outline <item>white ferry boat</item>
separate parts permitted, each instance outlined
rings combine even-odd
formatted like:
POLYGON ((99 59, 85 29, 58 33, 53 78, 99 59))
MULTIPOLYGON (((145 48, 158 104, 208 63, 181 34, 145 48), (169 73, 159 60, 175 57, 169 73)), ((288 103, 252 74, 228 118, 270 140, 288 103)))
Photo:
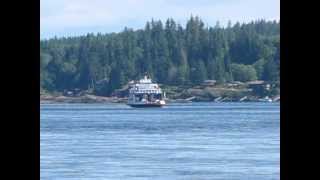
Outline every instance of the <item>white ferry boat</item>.
POLYGON ((165 96, 165 94, 161 89, 158 84, 154 83, 152 83, 151 79, 146 76, 144 76, 144 78, 140 80, 129 89, 129 92, 128 105, 134 107, 160 107, 166 104, 164 100, 165 96))

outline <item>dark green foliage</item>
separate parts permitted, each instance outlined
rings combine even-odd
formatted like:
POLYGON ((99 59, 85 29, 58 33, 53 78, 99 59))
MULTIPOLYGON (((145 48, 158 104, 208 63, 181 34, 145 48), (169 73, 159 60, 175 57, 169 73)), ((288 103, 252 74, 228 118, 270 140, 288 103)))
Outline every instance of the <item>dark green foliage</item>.
POLYGON ((275 81, 279 80, 279 67, 274 60, 269 60, 265 65, 264 69, 263 78, 264 80, 269 81, 275 82, 275 81))
POLYGON ((202 60, 200 59, 199 58, 197 62, 196 62, 194 67, 192 68, 191 69, 190 74, 191 72, 191 77, 190 77, 192 81, 192 83, 196 84, 200 84, 201 83, 206 79, 207 79, 207 74, 205 66, 202 60))
POLYGON ((40 58, 40 82, 41 88, 50 92, 54 91, 61 92, 65 90, 79 88, 83 90, 91 90, 98 95, 109 95, 116 89, 120 88, 129 81, 140 78, 146 73, 150 75, 157 82, 170 85, 193 85, 201 83, 207 79, 213 79, 220 83, 236 80, 244 81, 258 79, 269 81, 279 81, 280 53, 280 40, 279 32, 280 22, 262 20, 246 24, 236 23, 233 27, 230 23, 226 28, 221 27, 218 22, 214 27, 208 27, 197 17, 191 17, 184 28, 172 19, 168 19, 165 23, 153 20, 146 23, 145 29, 137 30, 126 28, 121 33, 99 34, 89 34, 85 36, 64 38, 56 38, 41 41, 40 58))
POLYGON ((241 81, 243 82, 257 80, 257 75, 256 71, 252 65, 236 64, 231 64, 231 69, 233 76, 234 80, 237 81, 241 81))
POLYGON ((255 69, 257 74, 257 78, 260 79, 262 79, 264 71, 265 61, 264 59, 260 59, 254 63, 253 66, 255 69))

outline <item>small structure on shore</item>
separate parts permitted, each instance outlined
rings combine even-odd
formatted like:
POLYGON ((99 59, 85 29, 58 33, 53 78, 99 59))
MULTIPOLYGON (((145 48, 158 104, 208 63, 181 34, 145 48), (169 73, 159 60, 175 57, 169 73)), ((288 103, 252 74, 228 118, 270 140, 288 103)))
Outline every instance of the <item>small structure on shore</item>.
POLYGON ((239 81, 234 81, 230 83, 225 84, 228 85, 226 86, 230 88, 231 87, 238 87, 242 85, 243 85, 245 84, 239 81))
POLYGON ((272 86, 268 83, 264 81, 250 81, 246 83, 248 87, 249 88, 253 90, 253 91, 258 93, 260 94, 264 94, 261 92, 266 92, 270 91, 271 87, 272 86))
POLYGON ((279 102, 280 100, 280 95, 273 98, 274 103, 275 102, 279 102))
POLYGON ((202 84, 200 85, 207 86, 214 86, 216 84, 216 80, 204 80, 202 84))
POLYGON ((272 99, 267 96, 265 97, 257 100, 260 102, 272 102, 272 99))
POLYGON ((244 101, 249 97, 245 96, 243 97, 239 100, 240 102, 244 101))
POLYGON ((82 93, 81 89, 77 88, 70 90, 65 90, 63 93, 64 96, 69 97, 75 97, 82 96, 83 95, 83 91, 82 93))
POLYGON ((214 102, 220 102, 222 99, 222 97, 218 97, 214 99, 214 102))
POLYGON ((261 80, 257 80, 253 81, 249 81, 245 83, 250 86, 251 85, 263 85, 265 82, 261 80))

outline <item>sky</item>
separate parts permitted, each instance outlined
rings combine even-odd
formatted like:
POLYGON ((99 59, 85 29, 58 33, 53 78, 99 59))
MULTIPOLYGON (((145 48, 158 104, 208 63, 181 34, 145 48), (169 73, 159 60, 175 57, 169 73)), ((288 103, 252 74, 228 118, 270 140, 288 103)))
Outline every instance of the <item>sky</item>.
POLYGON ((186 22, 191 16, 199 16, 207 26, 214 26, 218 20, 221 25, 226 25, 229 20, 233 23, 238 22, 249 22, 253 20, 263 19, 268 20, 280 20, 280 0, 40 0, 40 39, 48 39, 55 36, 60 37, 78 36, 90 33, 103 33, 120 32, 126 27, 136 29, 140 29, 144 28, 146 22, 152 19, 165 21, 168 18, 172 18, 177 22, 184 26, 186 22))

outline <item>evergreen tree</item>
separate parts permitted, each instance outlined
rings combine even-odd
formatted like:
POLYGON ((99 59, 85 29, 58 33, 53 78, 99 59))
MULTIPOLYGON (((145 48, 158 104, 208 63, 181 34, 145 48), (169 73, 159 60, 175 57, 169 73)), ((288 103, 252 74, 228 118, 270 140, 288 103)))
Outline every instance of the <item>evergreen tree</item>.
POLYGON ((257 80, 257 75, 255 70, 251 65, 237 64, 231 64, 232 71, 234 80, 238 81, 242 81, 243 82, 257 80))
POLYGON ((191 81, 196 84, 200 84, 201 83, 206 79, 207 79, 207 74, 205 66, 202 60, 200 59, 199 58, 195 65, 195 67, 191 69, 191 81))

